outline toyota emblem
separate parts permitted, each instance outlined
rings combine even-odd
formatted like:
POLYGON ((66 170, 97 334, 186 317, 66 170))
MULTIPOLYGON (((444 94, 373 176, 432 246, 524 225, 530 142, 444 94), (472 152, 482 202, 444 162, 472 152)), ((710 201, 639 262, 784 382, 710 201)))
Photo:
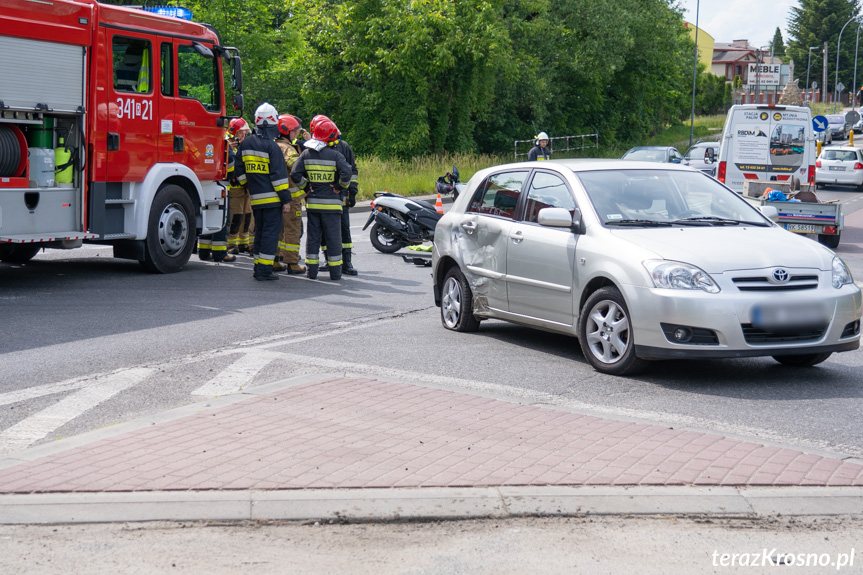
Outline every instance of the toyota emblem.
POLYGON ((789 274, 786 269, 778 268, 772 272, 772 278, 775 283, 786 283, 789 279, 789 274))

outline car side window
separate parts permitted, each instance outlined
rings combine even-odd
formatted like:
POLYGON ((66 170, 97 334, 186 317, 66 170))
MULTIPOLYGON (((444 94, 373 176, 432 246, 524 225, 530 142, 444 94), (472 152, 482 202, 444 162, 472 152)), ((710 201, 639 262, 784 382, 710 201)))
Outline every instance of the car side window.
POLYGON ((468 207, 468 212, 498 216, 510 219, 514 218, 515 210, 529 172, 525 171, 499 173, 489 176, 478 188, 468 207))
POLYGON ((150 80, 152 72, 150 41, 134 38, 115 36, 112 41, 113 75, 113 87, 116 92, 129 92, 143 94, 150 93, 150 80))
POLYGON ((576 206, 571 191, 562 178, 555 174, 540 171, 535 173, 528 190, 524 221, 536 223, 539 211, 544 208, 551 207, 558 207, 566 209, 573 215, 576 206))

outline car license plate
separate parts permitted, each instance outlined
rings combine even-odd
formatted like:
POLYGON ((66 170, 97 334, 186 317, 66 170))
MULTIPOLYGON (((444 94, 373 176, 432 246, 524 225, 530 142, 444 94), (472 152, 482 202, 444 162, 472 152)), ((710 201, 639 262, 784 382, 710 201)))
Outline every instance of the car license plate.
POLYGON ((843 166, 829 166, 829 170, 832 171, 845 171, 845 167, 843 166))
POLYGON ((807 224, 800 224, 788 223, 785 228, 789 231, 800 233, 817 233, 818 229, 815 225, 807 224))
POLYGON ((752 325, 760 329, 769 330, 803 328, 823 328, 830 322, 830 315, 825 305, 814 302, 793 302, 778 304, 755 304, 750 311, 750 318, 752 325))

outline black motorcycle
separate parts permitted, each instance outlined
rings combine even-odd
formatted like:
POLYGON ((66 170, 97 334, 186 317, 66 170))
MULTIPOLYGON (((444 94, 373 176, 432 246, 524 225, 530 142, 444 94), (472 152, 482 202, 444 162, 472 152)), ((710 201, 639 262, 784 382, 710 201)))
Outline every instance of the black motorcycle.
POLYGON ((425 201, 413 199, 389 192, 375 192, 375 198, 371 204, 372 211, 363 229, 367 229, 371 224, 370 238, 372 245, 382 253, 394 253, 404 247, 411 245, 419 245, 434 239, 434 228, 442 215, 436 211, 435 206, 425 201))

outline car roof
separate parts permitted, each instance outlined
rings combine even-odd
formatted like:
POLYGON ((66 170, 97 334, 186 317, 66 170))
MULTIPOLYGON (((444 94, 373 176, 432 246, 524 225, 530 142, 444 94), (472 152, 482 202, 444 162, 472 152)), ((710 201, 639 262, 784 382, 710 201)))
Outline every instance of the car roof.
POLYGON ((663 146, 653 145, 651 146, 638 146, 630 148, 628 151, 643 150, 667 150, 673 148, 673 146, 663 146))
POLYGON ((581 159, 554 159, 541 162, 529 161, 501 164, 484 169, 477 173, 482 175, 503 169, 528 169, 549 167, 561 171, 567 169, 573 172, 604 170, 642 169, 647 170, 670 170, 692 172, 692 168, 681 164, 665 163, 608 158, 583 158, 581 159))
POLYGON ((840 121, 844 121, 845 117, 841 114, 830 114, 826 116, 828 120, 828 121, 833 120, 840 121))
POLYGON ((851 146, 843 146, 837 145, 835 146, 826 146, 822 147, 822 153, 827 150, 842 151, 854 151, 856 152, 859 148, 851 146))

